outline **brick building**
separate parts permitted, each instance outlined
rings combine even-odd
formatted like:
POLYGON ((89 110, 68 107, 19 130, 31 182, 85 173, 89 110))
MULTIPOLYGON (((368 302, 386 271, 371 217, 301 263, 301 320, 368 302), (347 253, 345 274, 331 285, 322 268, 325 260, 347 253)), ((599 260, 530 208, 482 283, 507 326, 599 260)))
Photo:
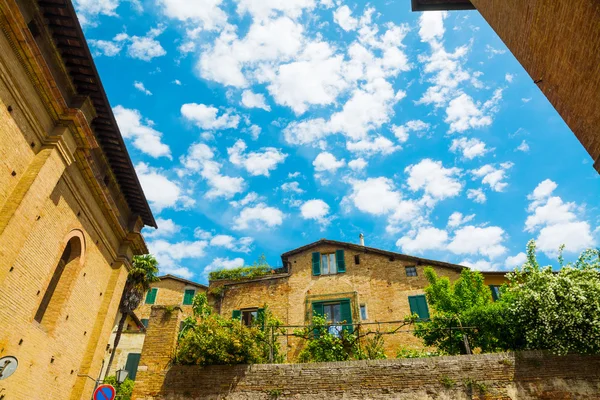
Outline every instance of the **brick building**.
POLYGON ((597 128, 600 123, 600 3, 596 0, 573 0, 567 1, 551 0, 411 0, 413 11, 452 10, 468 10, 477 9, 502 40, 564 120, 594 161, 594 168, 600 173, 600 135, 597 128))
MULTIPOLYGON (((191 307, 193 298, 196 294, 206 292, 207 286, 171 275, 159 276, 160 281, 151 284, 151 289, 147 292, 144 302, 132 313, 127 317, 124 330, 120 339, 112 366, 110 371, 103 370, 102 377, 114 375, 117 370, 126 369, 129 373, 130 378, 135 379, 144 341, 152 306, 156 305, 173 306, 178 305, 185 316, 192 315, 191 307)), ((113 331, 108 342, 104 359, 106 366, 111 354, 118 323, 121 317, 120 312, 114 320, 113 331)))
MULTIPOLYGON (((429 318, 429 311, 423 290, 428 284, 423 272, 425 267, 431 266, 439 276, 445 276, 453 280, 458 279, 463 266, 431 260, 345 242, 323 239, 287 252, 281 256, 284 267, 281 272, 258 278, 239 281, 210 281, 209 293, 219 293, 218 297, 212 296, 214 307, 222 315, 240 318, 243 323, 249 323, 265 304, 285 325, 296 326, 310 324, 314 313, 325 315, 330 322, 335 323, 366 324, 382 321, 381 329, 389 331, 401 327, 401 323, 395 323, 414 313, 423 318, 429 318)), ((421 347, 421 342, 409 332, 399 333, 385 337, 387 356, 394 356, 400 346, 421 347)), ((286 337, 283 344, 289 360, 295 360, 300 350, 300 338, 286 337)), ((483 273, 494 291, 504 280, 504 273, 483 273)))
POLYGON ((148 252, 140 231, 144 225, 156 225, 127 152, 70 0, 0 0, 0 358, 11 356, 19 361, 13 374, 0 380, 0 397, 8 399, 90 399, 100 368, 132 256, 148 252))

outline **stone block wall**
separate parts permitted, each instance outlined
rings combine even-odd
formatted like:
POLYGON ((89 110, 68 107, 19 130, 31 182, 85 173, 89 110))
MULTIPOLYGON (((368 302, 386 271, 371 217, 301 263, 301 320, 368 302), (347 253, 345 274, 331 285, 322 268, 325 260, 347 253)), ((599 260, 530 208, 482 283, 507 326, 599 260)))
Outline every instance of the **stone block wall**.
POLYGON ((330 363, 218 366, 205 367, 172 365, 170 360, 175 350, 176 327, 181 317, 180 311, 158 306, 152 308, 151 326, 148 331, 133 395, 134 400, 226 399, 236 400, 289 398, 298 399, 473 399, 600 399, 600 356, 584 356, 578 355, 556 356, 538 352, 506 353, 414 359, 399 359, 330 363))

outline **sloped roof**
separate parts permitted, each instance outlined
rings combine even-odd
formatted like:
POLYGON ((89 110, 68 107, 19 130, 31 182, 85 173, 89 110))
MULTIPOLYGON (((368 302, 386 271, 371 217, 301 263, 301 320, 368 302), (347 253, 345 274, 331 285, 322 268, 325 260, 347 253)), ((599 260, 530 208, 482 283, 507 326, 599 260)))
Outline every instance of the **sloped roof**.
POLYGON ((207 288, 207 286, 199 283, 184 279, 170 274, 165 275, 157 277, 161 280, 170 279, 172 279, 189 285, 203 288, 207 288))
POLYGON ((157 227, 155 220, 135 171, 110 105, 71 0, 38 0, 37 3, 57 49, 76 89, 78 95, 91 97, 97 116, 91 123, 93 131, 101 147, 116 178, 129 207, 134 214, 140 215, 145 225, 157 227))
POLYGON ((400 253, 359 245, 353 243, 336 241, 325 239, 320 240, 284 253, 281 256, 284 266, 288 257, 308 250, 321 245, 330 245, 338 247, 350 249, 364 253, 373 253, 414 262, 418 265, 428 265, 444 267, 460 271, 468 267, 455 264, 412 256, 400 253))

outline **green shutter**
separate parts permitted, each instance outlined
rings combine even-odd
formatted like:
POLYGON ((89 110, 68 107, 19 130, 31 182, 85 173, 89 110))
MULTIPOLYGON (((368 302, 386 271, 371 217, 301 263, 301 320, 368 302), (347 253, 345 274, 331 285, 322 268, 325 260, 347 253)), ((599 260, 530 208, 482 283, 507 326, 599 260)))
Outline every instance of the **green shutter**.
POLYGON ((495 290, 494 289, 495 285, 489 285, 489 287, 491 291, 493 301, 497 301, 498 300, 498 296, 495 290))
POLYGON ((241 319, 241 310, 233 310, 232 313, 232 319, 242 320, 241 319))
POLYGON ((142 325, 146 328, 148 328, 148 325, 149 319, 141 319, 141 321, 142 325))
POLYGON ((420 319, 429 319, 430 317, 425 295, 419 295, 415 296, 408 296, 411 314, 417 314, 420 319))
POLYGON ((353 328, 352 323, 353 323, 352 318, 351 303, 349 299, 345 299, 340 301, 340 316, 341 320, 347 322, 345 323, 349 325, 343 325, 343 329, 349 332, 353 332, 353 328))
MULTIPOLYGON (((318 315, 323 316, 324 312, 323 303, 319 302, 313 302, 312 305, 312 314, 313 316, 318 315)), ((316 339, 319 335, 318 329, 314 329, 314 335, 316 339)))
POLYGON ((128 372, 128 378, 135 381, 136 376, 139 363, 141 357, 141 353, 129 353, 127 357, 125 368, 128 372))
POLYGON ((316 276, 320 275, 321 271, 320 258, 321 258, 319 252, 313 252, 312 255, 312 273, 315 277, 316 276))
POLYGON ((193 289, 186 289, 184 293, 183 305, 192 305, 194 296, 195 296, 195 290, 193 289))
POLYGON ((157 294, 158 288, 153 288, 148 291, 145 302, 147 304, 153 304, 155 303, 157 294))
POLYGON ((346 268, 344 254, 344 250, 336 250, 336 257, 337 271, 338 273, 342 273, 346 272, 346 268))

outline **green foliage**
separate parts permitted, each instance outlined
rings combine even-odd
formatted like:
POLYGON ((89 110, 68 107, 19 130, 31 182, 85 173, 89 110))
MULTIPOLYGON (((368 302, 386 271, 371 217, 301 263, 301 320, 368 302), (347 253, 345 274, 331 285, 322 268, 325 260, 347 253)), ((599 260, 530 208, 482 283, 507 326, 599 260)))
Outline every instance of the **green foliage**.
POLYGON ((136 309, 141 302, 145 293, 150 287, 151 283, 159 281, 157 276, 158 272, 158 263, 154 256, 147 254, 133 257, 133 262, 126 281, 120 304, 120 309, 122 313, 128 313, 136 309))
POLYGON ((508 311, 508 323, 520 338, 522 347, 529 349, 541 349, 550 350, 557 354, 572 352, 583 354, 596 354, 600 352, 600 251, 596 249, 585 250, 574 264, 568 263, 556 273, 549 267, 540 267, 535 257, 535 242, 531 241, 528 244, 528 260, 522 267, 509 274, 509 285, 502 295, 502 302, 506 303, 508 311))
POLYGON ((464 269, 459 278, 453 283, 446 277, 438 277, 433 269, 428 267, 424 270, 429 286, 425 289, 428 303, 434 309, 430 321, 416 323, 415 335, 423 340, 426 346, 435 346, 441 351, 448 354, 458 354, 466 352, 465 341, 465 334, 471 347, 478 347, 484 352, 489 352, 501 350, 514 341, 510 331, 503 331, 507 318, 507 310, 504 303, 500 302, 493 303, 489 287, 485 285, 483 277, 480 272, 464 269))
POLYGON ((275 318, 266 306, 257 319, 254 325, 250 327, 243 325, 239 320, 227 319, 211 311, 204 293, 199 293, 194 298, 192 308, 195 316, 186 318, 183 322, 182 329, 179 335, 176 356, 176 362, 188 365, 224 365, 266 363, 270 361, 271 350, 273 354, 273 362, 283 362, 279 343, 271 335, 279 332, 282 322, 275 318))
POLYGON ((508 284, 502 286, 500 300, 492 302, 489 290, 484 284, 482 275, 475 271, 464 270, 458 280, 453 284, 446 278, 438 278, 432 269, 426 268, 426 276, 430 285, 426 290, 428 302, 434 311, 430 321, 416 323, 415 335, 421 338, 427 346, 435 346, 439 349, 450 354, 464 353, 464 335, 467 335, 470 346, 484 352, 527 349, 538 350, 549 350, 556 354, 572 352, 583 354, 600 354, 600 250, 590 249, 583 252, 575 263, 564 264, 562 253, 564 246, 559 249, 559 264, 563 267, 555 273, 551 266, 541 267, 537 261, 535 241, 531 240, 527 246, 527 262, 508 275, 508 284))
POLYGON ((396 358, 424 358, 440 356, 445 354, 441 352, 437 351, 431 351, 423 349, 417 349, 401 347, 396 351, 396 358))
POLYGON ((387 355, 385 353, 383 334, 380 332, 375 332, 373 336, 367 336, 363 341, 362 346, 357 353, 356 358, 361 359, 375 360, 378 359, 387 359, 387 355))
POLYGON ((450 389, 454 388, 456 384, 456 381, 452 379, 445 375, 444 375, 440 378, 440 382, 445 388, 450 389))
POLYGON ((344 329, 338 334, 331 333, 329 325, 324 317, 319 315, 313 316, 312 325, 299 330, 294 330, 294 335, 306 339, 305 345, 298 357, 300 362, 323 362, 344 361, 352 359, 357 353, 357 336, 344 329))
POLYGON ((252 266, 244 266, 233 269, 226 269, 215 271, 209 273, 209 281, 222 280, 242 280, 255 278, 271 274, 274 269, 267 263, 266 258, 263 253, 259 258, 252 266))
POLYGON ((104 379, 104 383, 112 385, 116 390, 116 395, 115 400, 130 400, 133 390, 134 385, 134 381, 128 378, 120 385, 116 381, 116 376, 109 376, 104 379))

